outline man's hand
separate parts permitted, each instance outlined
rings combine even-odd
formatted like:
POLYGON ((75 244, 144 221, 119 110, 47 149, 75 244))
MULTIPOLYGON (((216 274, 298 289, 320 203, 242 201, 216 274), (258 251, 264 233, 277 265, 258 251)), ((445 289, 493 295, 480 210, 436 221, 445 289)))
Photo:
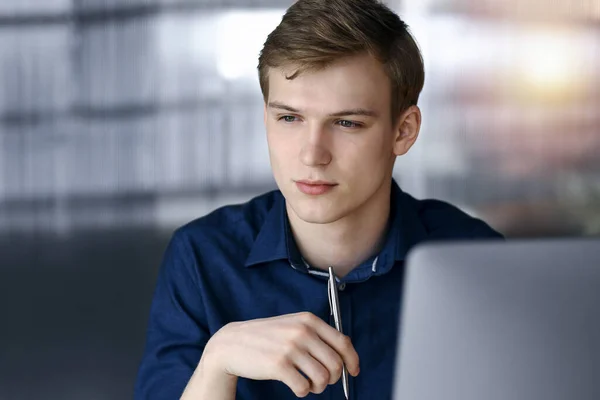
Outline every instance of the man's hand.
POLYGON ((221 374, 258 380, 278 380, 284 383, 299 397, 303 397, 311 393, 322 393, 328 385, 336 382, 341 378, 343 363, 353 377, 359 374, 359 358, 349 338, 338 331, 311 313, 305 312, 270 318, 231 323, 225 326, 212 337, 206 346, 201 364, 205 362, 204 369, 210 369, 210 376, 221 374))

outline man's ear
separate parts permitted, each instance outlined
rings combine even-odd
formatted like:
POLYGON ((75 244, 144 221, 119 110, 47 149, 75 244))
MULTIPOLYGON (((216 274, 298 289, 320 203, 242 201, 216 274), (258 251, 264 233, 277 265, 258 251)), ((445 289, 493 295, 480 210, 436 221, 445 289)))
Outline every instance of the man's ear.
POLYGON ((398 117, 395 126, 394 153, 397 157, 406 154, 416 141, 419 134, 421 123, 421 113, 419 107, 413 104, 398 117))

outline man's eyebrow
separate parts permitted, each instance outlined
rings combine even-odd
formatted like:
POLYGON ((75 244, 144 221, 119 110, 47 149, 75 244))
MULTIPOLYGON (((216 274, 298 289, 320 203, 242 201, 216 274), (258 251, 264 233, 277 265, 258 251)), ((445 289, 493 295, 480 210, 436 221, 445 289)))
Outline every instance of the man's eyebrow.
POLYGON ((269 108, 275 108, 284 110, 295 113, 299 113, 300 112, 299 110, 285 104, 276 101, 274 102, 269 102, 268 105, 269 108))
MULTIPOLYGON (((336 112, 328 115, 330 117, 340 117, 345 116, 356 115, 372 117, 376 117, 378 116, 377 112, 368 109, 360 108, 354 109, 349 109, 336 112)), ((276 101, 267 103, 269 108, 275 108, 295 113, 300 113, 300 110, 294 108, 285 104, 276 101)))
POLYGON ((362 108, 359 108, 355 109, 350 109, 337 112, 328 115, 331 117, 338 117, 354 115, 361 116, 376 117, 378 116, 377 112, 370 110, 362 108))

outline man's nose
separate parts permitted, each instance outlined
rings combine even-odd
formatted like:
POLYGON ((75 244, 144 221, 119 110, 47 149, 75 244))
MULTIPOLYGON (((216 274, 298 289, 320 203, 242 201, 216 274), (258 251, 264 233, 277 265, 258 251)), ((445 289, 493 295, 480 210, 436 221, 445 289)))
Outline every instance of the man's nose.
POLYGON ((308 166, 315 166, 326 165, 331 162, 331 153, 329 149, 329 143, 330 139, 329 134, 326 129, 321 126, 311 126, 306 133, 306 140, 303 144, 300 155, 300 158, 303 163, 308 166))

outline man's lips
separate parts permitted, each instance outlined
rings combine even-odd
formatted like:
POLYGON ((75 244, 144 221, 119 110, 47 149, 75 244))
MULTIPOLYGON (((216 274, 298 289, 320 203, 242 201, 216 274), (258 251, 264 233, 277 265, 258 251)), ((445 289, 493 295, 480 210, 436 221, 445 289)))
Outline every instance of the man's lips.
POLYGON ((334 186, 338 184, 332 182, 320 180, 298 180, 297 183, 301 183, 307 185, 325 185, 334 186))
POLYGON ((319 195, 324 194, 334 188, 338 184, 330 182, 319 180, 312 181, 310 180, 299 180, 295 182, 299 190, 303 193, 309 195, 319 195))

